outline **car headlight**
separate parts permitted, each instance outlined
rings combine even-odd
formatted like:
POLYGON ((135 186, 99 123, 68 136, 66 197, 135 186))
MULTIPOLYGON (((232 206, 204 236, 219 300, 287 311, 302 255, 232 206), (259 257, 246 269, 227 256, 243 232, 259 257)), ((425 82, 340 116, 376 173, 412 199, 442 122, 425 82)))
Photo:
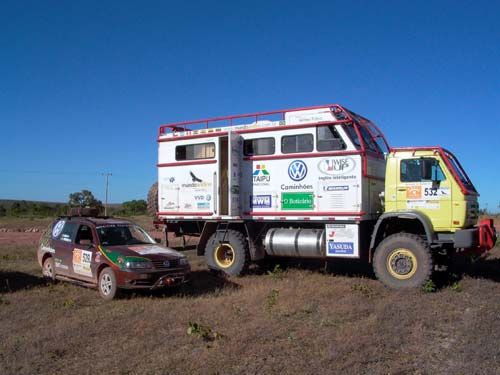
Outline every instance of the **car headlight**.
POLYGON ((185 257, 181 258, 180 257, 179 264, 179 265, 184 266, 188 265, 189 263, 187 258, 185 257))
POLYGON ((152 268, 152 263, 150 262, 141 262, 143 261, 136 262, 132 262, 128 261, 125 263, 125 267, 129 269, 147 269, 152 268))

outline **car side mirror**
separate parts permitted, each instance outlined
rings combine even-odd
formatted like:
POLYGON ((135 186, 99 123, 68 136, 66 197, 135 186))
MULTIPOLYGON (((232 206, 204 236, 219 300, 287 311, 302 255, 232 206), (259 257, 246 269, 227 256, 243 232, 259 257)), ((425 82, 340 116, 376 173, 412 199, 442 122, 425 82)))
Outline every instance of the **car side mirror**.
POLYGON ((156 238, 154 239, 156 243, 161 244, 161 242, 162 242, 160 238, 156 238))
POLYGON ((435 164, 435 159, 430 159, 426 158, 428 159, 421 159, 421 175, 423 180, 432 180, 432 172, 433 168, 432 168, 435 164))

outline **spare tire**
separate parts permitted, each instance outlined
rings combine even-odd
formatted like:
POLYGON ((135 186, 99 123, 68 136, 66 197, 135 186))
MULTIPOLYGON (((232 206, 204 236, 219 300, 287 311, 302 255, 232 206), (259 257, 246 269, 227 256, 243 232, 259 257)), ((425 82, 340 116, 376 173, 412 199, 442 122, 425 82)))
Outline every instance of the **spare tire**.
POLYGON ((149 215, 154 217, 157 215, 158 209, 158 183, 154 183, 151 187, 148 193, 147 200, 147 210, 149 214, 149 215))

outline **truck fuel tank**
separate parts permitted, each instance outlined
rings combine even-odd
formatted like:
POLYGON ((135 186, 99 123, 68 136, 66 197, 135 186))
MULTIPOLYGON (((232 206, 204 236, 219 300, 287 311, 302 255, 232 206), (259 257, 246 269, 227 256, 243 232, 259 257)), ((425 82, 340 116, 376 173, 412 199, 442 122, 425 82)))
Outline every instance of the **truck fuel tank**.
POLYGON ((266 234, 264 243, 266 254, 274 256, 310 257, 325 257, 325 237, 323 229, 271 228, 266 234))

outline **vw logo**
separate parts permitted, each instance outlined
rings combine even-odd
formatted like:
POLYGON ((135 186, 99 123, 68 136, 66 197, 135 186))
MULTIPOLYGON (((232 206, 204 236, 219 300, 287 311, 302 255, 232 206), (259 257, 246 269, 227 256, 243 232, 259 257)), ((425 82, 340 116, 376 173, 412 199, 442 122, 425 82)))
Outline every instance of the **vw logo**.
POLYGON ((163 266, 168 267, 170 267, 170 261, 168 260, 166 260, 163 262, 163 266))
POLYGON ((303 161, 299 160, 292 161, 288 168, 288 173, 290 178, 295 181, 301 181, 306 177, 307 173, 307 167, 303 161))

